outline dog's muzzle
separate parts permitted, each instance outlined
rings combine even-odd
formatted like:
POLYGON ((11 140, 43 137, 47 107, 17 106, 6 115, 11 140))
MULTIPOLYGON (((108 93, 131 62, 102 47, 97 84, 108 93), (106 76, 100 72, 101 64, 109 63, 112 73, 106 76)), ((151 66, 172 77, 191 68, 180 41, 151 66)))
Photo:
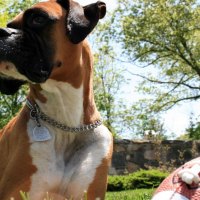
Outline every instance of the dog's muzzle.
POLYGON ((14 64, 19 73, 26 76, 30 81, 37 83, 41 83, 46 81, 50 75, 53 67, 50 63, 48 58, 50 53, 48 51, 50 50, 43 39, 37 34, 30 31, 8 28, 0 28, 0 61, 6 61, 10 62, 14 64))

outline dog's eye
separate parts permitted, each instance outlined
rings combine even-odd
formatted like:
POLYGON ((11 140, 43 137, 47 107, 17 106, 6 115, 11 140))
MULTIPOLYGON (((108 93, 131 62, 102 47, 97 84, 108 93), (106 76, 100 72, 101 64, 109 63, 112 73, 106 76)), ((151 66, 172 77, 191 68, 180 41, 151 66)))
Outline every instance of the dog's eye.
POLYGON ((24 22, 23 27, 26 28, 26 27, 35 29, 36 30, 40 30, 42 28, 46 28, 44 27, 54 21, 48 14, 48 13, 45 12, 40 10, 34 9, 29 9, 31 10, 27 10, 24 15, 24 22))
POLYGON ((46 17, 42 16, 35 16, 34 18, 33 16, 32 23, 32 24, 37 26, 38 25, 42 25, 46 23, 46 17))

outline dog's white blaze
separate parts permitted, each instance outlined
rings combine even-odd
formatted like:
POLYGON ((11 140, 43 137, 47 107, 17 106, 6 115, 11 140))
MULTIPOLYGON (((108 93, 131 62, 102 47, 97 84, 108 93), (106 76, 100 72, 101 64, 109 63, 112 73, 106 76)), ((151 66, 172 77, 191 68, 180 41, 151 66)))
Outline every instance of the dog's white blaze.
MULTIPOLYGON (((46 126, 49 130, 52 136, 51 140, 44 142, 34 142, 32 138, 32 133, 36 123, 31 119, 28 124, 28 132, 31 144, 30 149, 30 153, 33 160, 33 164, 37 167, 37 172, 32 177, 30 193, 29 192, 31 200, 38 200, 43 199, 47 191, 50 193, 56 193, 70 199, 72 196, 74 200, 80 200, 90 184, 93 180, 96 172, 96 168, 101 164, 103 158, 105 158, 109 151, 111 145, 112 139, 107 128, 102 125, 93 131, 88 132, 87 134, 75 133, 68 133, 42 122, 42 126, 46 126)), ((42 93, 47 99, 46 103, 37 102, 41 109, 49 116, 58 121, 66 124, 70 126, 78 126, 82 123, 83 111, 83 86, 78 89, 73 88, 70 84, 51 80, 48 80, 46 83, 41 85, 43 90, 42 93)))
POLYGON ((66 125, 71 126, 77 127, 78 126, 82 123, 83 113, 83 86, 77 89, 65 82, 60 82, 53 80, 49 79, 43 84, 41 84, 42 89, 42 94, 47 98, 47 102, 46 103, 42 103, 38 101, 37 102, 42 111, 46 114, 59 122, 60 122, 66 125))

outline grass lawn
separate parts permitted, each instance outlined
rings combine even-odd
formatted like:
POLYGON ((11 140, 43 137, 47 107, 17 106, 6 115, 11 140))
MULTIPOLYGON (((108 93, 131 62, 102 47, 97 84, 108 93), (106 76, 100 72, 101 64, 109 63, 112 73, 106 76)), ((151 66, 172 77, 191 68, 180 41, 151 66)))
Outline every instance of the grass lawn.
MULTIPOLYGON (((152 195, 154 191, 154 189, 138 189, 134 190, 129 190, 117 192, 107 192, 106 195, 106 200, 151 200, 152 195)), ((21 200, 29 200, 28 195, 26 193, 22 192, 21 193, 21 200)), ((52 197, 51 199, 47 193, 47 197, 43 200, 53 200, 52 197)), ((10 199, 13 200, 15 199, 10 199)), ((86 200, 86 198, 84 199, 86 200)))
POLYGON ((138 189, 136 190, 129 190, 117 192, 107 192, 106 196, 106 200, 150 200, 154 191, 154 189, 138 189))

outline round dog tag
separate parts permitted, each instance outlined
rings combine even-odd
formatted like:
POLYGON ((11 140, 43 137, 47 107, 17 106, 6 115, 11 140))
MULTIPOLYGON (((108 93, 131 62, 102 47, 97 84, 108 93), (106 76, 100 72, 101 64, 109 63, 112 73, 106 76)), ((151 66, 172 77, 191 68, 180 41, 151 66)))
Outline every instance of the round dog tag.
POLYGON ((33 140, 38 142, 47 141, 51 139, 51 136, 48 129, 46 127, 42 126, 38 127, 40 126, 36 126, 33 130, 33 140))

